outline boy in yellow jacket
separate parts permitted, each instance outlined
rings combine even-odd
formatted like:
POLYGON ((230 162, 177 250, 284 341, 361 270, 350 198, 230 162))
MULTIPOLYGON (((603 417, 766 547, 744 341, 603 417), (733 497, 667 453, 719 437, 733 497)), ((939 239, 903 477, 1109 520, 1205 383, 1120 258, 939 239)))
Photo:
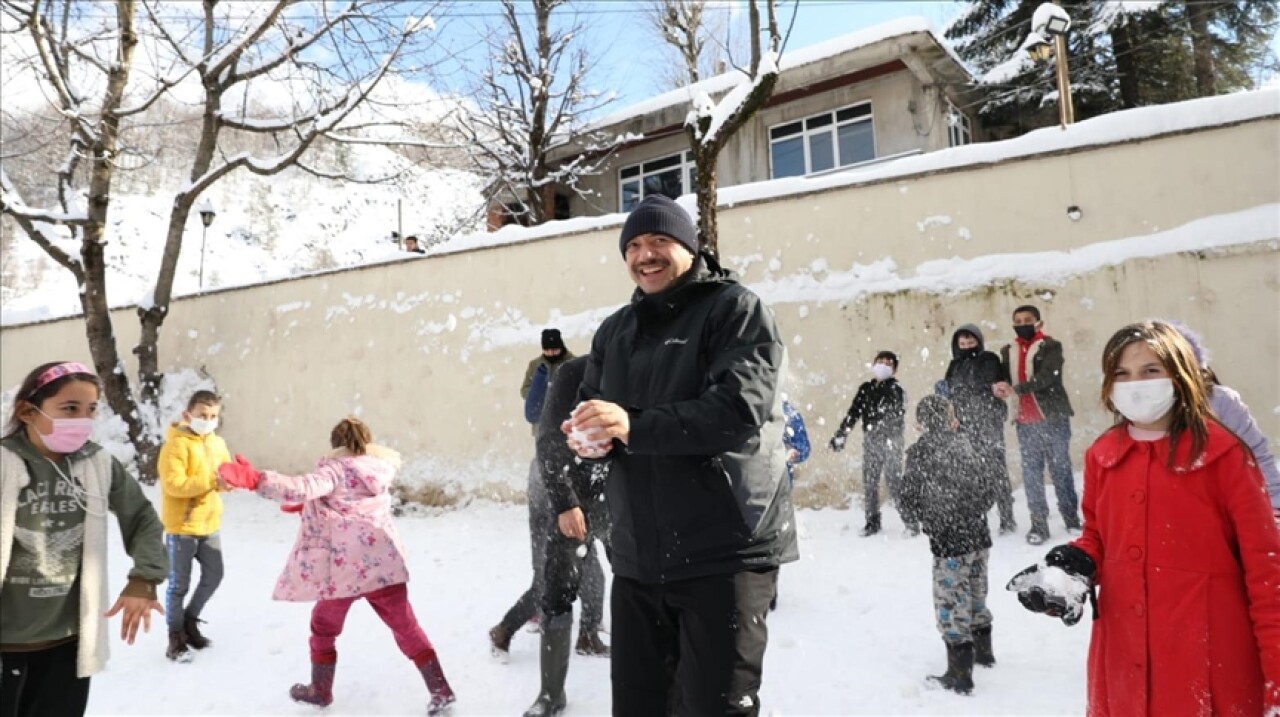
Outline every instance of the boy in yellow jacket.
POLYGON ((199 615, 223 578, 223 563, 219 532, 222 507, 217 467, 232 460, 224 440, 215 434, 221 411, 221 398, 211 391, 201 390, 192 395, 183 414, 183 420, 170 426, 160 453, 158 467, 163 497, 161 516, 166 532, 165 538, 170 567, 166 604, 169 638, 166 655, 171 661, 188 662, 193 657, 187 648, 204 649, 212 644, 198 629, 199 615), (184 601, 189 590, 193 560, 201 565, 201 577, 190 602, 184 607, 184 601))

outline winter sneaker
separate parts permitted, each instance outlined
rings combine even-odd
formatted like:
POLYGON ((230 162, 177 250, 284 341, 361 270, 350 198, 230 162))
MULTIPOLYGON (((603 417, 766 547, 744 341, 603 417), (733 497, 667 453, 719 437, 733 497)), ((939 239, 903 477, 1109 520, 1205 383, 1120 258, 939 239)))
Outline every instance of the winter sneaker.
POLYGON ((175 662, 184 663, 191 662, 194 656, 188 648, 187 639, 186 634, 182 631, 171 631, 169 634, 169 643, 165 654, 168 659, 175 662))
POLYGON ((868 517, 866 524, 860 533, 861 537, 869 537, 880 532, 881 524, 879 516, 868 517))
POLYGON ((1026 542, 1031 545, 1041 545, 1049 539, 1050 533, 1046 517, 1040 516, 1033 516, 1031 520, 1031 527, 1026 536, 1026 542))
POLYGON ((972 679, 972 670, 974 662, 974 645, 970 643, 955 644, 946 644, 948 663, 947 671, 943 675, 927 677, 930 682, 957 693, 966 695, 971 694, 974 685, 972 679))
POLYGON ((291 698, 296 702, 322 707, 326 707, 332 703, 333 699, 332 691, 336 668, 336 652, 312 654, 312 676, 310 684, 296 684, 292 686, 289 693, 291 698))
POLYGON ((592 656, 609 657, 611 653, 610 647, 603 642, 600 637, 598 632, 591 630, 579 633, 575 649, 578 654, 586 656, 592 656))
POLYGON ((525 631, 531 634, 537 634, 541 632, 541 627, 540 614, 536 614, 531 618, 529 619, 525 625, 525 631))
POLYGON ((413 660, 423 677, 431 697, 428 707, 427 714, 431 716, 444 714, 457 699, 444 675, 437 654, 433 648, 413 660))
POLYGON ((203 635, 199 629, 198 623, 203 622, 197 618, 188 616, 184 621, 184 628, 187 644, 191 647, 197 650, 202 650, 213 645, 212 641, 203 635))
POLYGON ((974 657, 975 664, 980 666, 989 668, 995 666, 996 660, 993 653, 992 640, 992 625, 974 629, 972 633, 973 637, 974 657))
POLYGON ((509 657, 509 649, 513 634, 500 624, 490 629, 489 633, 492 656, 505 663, 509 657))

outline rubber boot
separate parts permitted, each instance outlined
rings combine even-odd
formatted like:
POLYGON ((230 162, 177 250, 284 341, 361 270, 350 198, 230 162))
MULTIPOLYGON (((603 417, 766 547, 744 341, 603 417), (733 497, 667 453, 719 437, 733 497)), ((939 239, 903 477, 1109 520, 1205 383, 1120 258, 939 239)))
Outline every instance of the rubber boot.
POLYGON ((992 626, 988 625, 987 626, 973 629, 974 660, 977 665, 985 667, 994 667, 996 663, 993 651, 992 640, 992 626))
POLYGON ((971 693, 974 685, 972 679, 972 671, 974 663, 974 643, 966 643, 954 644, 946 643, 948 667, 946 673, 940 676, 930 676, 928 680, 949 690, 966 695, 971 693))
POLYGON ((337 652, 312 653, 311 659, 312 675, 310 684, 295 684, 290 690, 290 697, 297 702, 323 707, 330 705, 333 699, 332 691, 336 668, 337 652))
POLYGON ((552 617, 546 621, 543 627, 540 656, 541 666, 541 688, 538 697, 528 710, 524 713, 524 717, 553 717, 560 714, 564 711, 567 701, 564 688, 569 664, 572 627, 572 613, 552 617))
POLYGON ((438 657, 434 649, 430 649, 413 660, 422 675, 431 696, 427 712, 429 716, 441 715, 456 701, 456 697, 443 673, 438 657))

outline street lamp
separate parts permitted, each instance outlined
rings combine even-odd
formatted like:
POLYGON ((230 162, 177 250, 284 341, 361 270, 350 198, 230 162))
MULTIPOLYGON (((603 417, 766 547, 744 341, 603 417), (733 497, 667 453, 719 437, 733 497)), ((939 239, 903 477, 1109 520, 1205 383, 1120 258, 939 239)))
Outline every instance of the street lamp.
POLYGON ((205 198, 201 202, 197 208, 197 210, 200 215, 203 226, 199 274, 199 287, 203 289, 203 280, 205 249, 207 238, 207 230, 214 220, 216 213, 209 199, 205 198))
POLYGON ((1044 38, 1046 34, 1054 40, 1052 52, 1055 56, 1057 81, 1059 97, 1060 123, 1063 128, 1074 121, 1074 111, 1068 67, 1066 35, 1071 25, 1071 19, 1064 9, 1055 3, 1043 3, 1036 9, 1032 19, 1032 32, 1022 46, 1034 60, 1043 62, 1047 60, 1051 52, 1049 41, 1044 38))

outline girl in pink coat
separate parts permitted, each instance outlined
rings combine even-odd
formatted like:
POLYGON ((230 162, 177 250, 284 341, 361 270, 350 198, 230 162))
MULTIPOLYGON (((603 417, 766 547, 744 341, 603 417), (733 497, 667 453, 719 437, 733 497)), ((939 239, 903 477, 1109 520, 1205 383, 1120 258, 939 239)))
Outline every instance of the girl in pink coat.
POLYGON ((400 462, 396 452, 373 444, 370 429, 356 418, 345 418, 331 432, 332 453, 319 461, 315 472, 295 477, 256 469, 241 456, 219 468, 219 476, 230 486, 254 491, 263 497, 281 502, 286 510, 301 512, 301 526, 287 566, 277 582, 272 598, 283 601, 316 602, 312 612, 310 647, 312 667, 312 683, 294 685, 289 693, 295 701, 324 707, 331 703, 336 661, 336 641, 351 605, 363 597, 392 631, 399 649, 410 658, 423 676, 431 696, 427 715, 441 715, 455 699, 431 642, 418 623, 407 597, 408 574, 403 549, 391 519, 389 488, 400 462))

